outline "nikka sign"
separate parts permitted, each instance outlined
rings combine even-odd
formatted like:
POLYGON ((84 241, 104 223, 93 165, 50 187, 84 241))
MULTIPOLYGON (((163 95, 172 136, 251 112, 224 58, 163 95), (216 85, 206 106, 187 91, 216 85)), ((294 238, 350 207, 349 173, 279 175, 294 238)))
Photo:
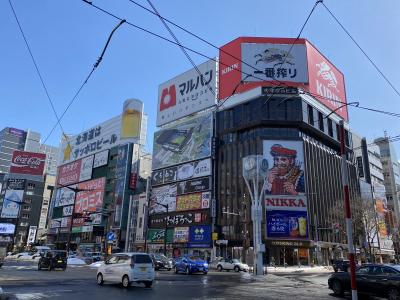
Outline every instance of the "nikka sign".
POLYGON ((33 175, 43 175, 45 165, 46 155, 47 154, 28 152, 15 150, 13 154, 10 171, 10 173, 24 174, 33 175))
POLYGON ((305 196, 288 196, 285 195, 281 196, 269 196, 265 197, 265 206, 267 211, 270 210, 284 210, 303 211, 307 211, 307 200, 305 196))

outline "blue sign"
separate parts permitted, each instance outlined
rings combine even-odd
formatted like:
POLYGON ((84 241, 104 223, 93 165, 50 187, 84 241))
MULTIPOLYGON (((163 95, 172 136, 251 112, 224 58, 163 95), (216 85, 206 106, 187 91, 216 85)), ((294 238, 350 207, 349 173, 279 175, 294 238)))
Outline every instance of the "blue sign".
POLYGON ((270 211, 266 210, 266 223, 267 237, 270 238, 300 239, 308 239, 308 228, 307 211, 294 211, 274 210, 270 211))
POLYGON ((197 226, 191 226, 189 230, 189 243, 201 243, 203 244, 212 242, 211 241, 211 229, 209 225, 201 225, 197 226))
POLYGON ((107 235, 107 240, 110 241, 111 241, 115 240, 115 233, 113 232, 109 232, 107 235))

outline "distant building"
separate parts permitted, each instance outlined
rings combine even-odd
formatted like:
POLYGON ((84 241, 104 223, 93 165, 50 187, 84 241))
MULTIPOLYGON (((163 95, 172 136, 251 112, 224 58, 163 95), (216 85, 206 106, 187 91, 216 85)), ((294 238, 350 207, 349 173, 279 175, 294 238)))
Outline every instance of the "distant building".
POLYGON ((19 129, 8 127, 6 127, 0 131, 0 173, 8 173, 10 168, 13 152, 15 150, 25 150, 25 145, 27 134, 27 132, 19 129))
POLYGON ((46 174, 54 175, 55 177, 57 170, 57 161, 59 148, 57 147, 52 146, 43 144, 41 144, 38 152, 46 154, 45 173, 46 174))

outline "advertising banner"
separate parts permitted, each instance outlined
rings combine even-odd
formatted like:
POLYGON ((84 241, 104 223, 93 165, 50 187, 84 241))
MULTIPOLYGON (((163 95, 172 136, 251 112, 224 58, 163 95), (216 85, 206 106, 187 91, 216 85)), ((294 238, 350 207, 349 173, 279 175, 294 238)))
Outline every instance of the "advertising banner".
POLYGON ((0 223, 0 234, 14 234, 15 230, 15 224, 7 223, 0 223))
POLYGON ((187 243, 189 240, 189 227, 175 227, 174 229, 173 242, 176 243, 187 243))
POLYGON ((211 241, 211 229, 210 225, 201 225, 199 226, 191 226, 189 230, 189 242, 192 243, 210 243, 211 241))
POLYGON ((19 137, 24 137, 22 136, 26 135, 26 132, 22 130, 14 128, 9 128, 9 133, 19 137))
POLYGON ((289 82, 308 83, 307 65, 306 46, 303 44, 292 45, 294 44, 268 43, 241 43, 242 60, 247 64, 242 63, 242 80, 246 82, 263 81, 273 81, 280 80, 289 82), (249 76, 246 74, 251 74, 255 76, 249 76))
POLYGON ((169 227, 182 226, 197 225, 206 224, 210 223, 210 216, 208 210, 202 210, 204 211, 188 212, 178 212, 172 213, 167 216, 164 214, 150 216, 149 223, 151 228, 164 228, 166 219, 168 228, 169 227))
POLYGON ((92 171, 94 156, 92 155, 93 156, 86 157, 81 159, 81 166, 79 178, 79 182, 90 180, 92 175, 92 171))
POLYGON ((100 178, 78 184, 78 189, 86 190, 87 191, 77 192, 74 210, 75 213, 92 212, 96 212, 96 210, 102 208, 104 192, 105 184, 105 177, 100 178))
POLYGON ((1 214, 1 218, 18 218, 20 207, 23 200, 23 196, 24 190, 19 190, 7 189, 5 193, 1 214))
POLYGON ((176 199, 176 211, 185 211, 203 209, 209 208, 210 203, 211 199, 211 193, 209 192, 204 192, 202 193, 197 193, 185 195, 177 196, 176 199))
POLYGON ((62 218, 58 218, 54 219, 51 219, 50 224, 50 228, 60 228, 61 226, 61 222, 62 218))
POLYGON ((71 217, 64 217, 62 218, 61 219, 61 227, 64 228, 70 227, 71 223, 71 217))
POLYGON ((125 191, 125 187, 127 180, 129 148, 129 144, 127 144, 118 146, 118 157, 116 169, 116 177, 117 177, 115 185, 115 192, 116 198, 115 207, 114 222, 114 226, 119 227, 121 223, 123 203, 124 199, 125 191))
POLYGON ((314 47, 311 43, 307 42, 308 71, 309 73, 309 91, 316 96, 318 100, 345 120, 348 120, 348 113, 347 106, 342 104, 347 102, 345 88, 344 75, 326 58, 314 47))
POLYGON ((201 178, 192 180, 184 181, 177 183, 177 195, 180 195, 192 193, 206 191, 211 189, 211 177, 203 177, 205 178, 201 178))
POLYGON ((197 66, 197 70, 193 68, 186 72, 164 83, 159 86, 157 121, 156 125, 160 126, 215 105, 216 97, 216 61, 210 60, 197 66), (198 72, 199 70, 201 74, 201 77, 198 72))
POLYGON ((151 182, 152 186, 157 185, 163 184, 164 180, 164 170, 157 170, 152 172, 152 180, 151 182))
POLYGON ((155 188, 153 188, 150 199, 150 214, 165 212, 166 212, 166 208, 158 204, 168 205, 169 212, 172 212, 176 210, 176 202, 177 188, 176 184, 171 184, 173 185, 167 185, 155 188))
POLYGON ((203 160, 189 163, 179 166, 178 165, 177 178, 178 180, 182 180, 207 176, 211 175, 212 168, 211 167, 211 160, 212 159, 208 158, 203 160))
POLYGON ((208 113, 198 116, 191 117, 172 126, 164 128, 155 133, 154 138, 153 157, 152 166, 154 170, 204 158, 211 156, 212 119, 212 113, 208 113))
POLYGON ((59 188, 56 193, 55 204, 54 206, 57 207, 69 205, 74 205, 75 196, 75 192, 67 188, 59 188))
POLYGON ((133 190, 136 189, 137 184, 138 174, 136 173, 131 172, 130 177, 129 184, 129 188, 133 190))
POLYGON ((385 185, 374 182, 373 185, 373 193, 375 204, 375 208, 376 212, 379 238, 380 242, 379 244, 382 249, 389 250, 393 250, 393 242, 389 234, 388 229, 386 222, 388 218, 388 211, 385 185))
POLYGON ((74 205, 70 205, 72 206, 64 206, 63 209, 63 216, 71 216, 73 212, 74 209, 74 205))
POLYGON ((138 114, 136 105, 131 114, 130 103, 129 101, 126 108, 124 106, 124 112, 120 115, 97 125, 77 135, 68 138, 68 141, 64 139, 60 146, 60 152, 58 162, 58 166, 99 152, 103 150, 108 150, 115 146, 130 142, 135 143, 139 142, 139 137, 129 137, 132 133, 132 129, 137 131, 136 127, 138 114), (121 133, 125 136, 121 138, 121 133))
POLYGON ((79 182, 82 160, 78 160, 58 167, 57 184, 61 186, 66 186, 79 182))
MULTIPOLYGON (((163 243, 164 241, 164 237, 165 229, 148 229, 147 234, 147 239, 149 243, 163 243)), ((172 243, 174 234, 174 229, 168 229, 167 232, 167 243, 172 243)))
POLYGON ((280 210, 268 211, 267 209, 267 237, 270 238, 297 239, 308 239, 307 211, 296 211, 280 210))
POLYGON ((164 170, 164 183, 166 183, 175 182, 177 178, 177 166, 175 166, 165 169, 164 170))
POLYGON ((104 150, 106 151, 103 151, 96 153, 94 157, 93 168, 95 168, 103 166, 108 164, 108 162, 109 150, 104 150))
POLYGON ((303 142, 299 141, 269 140, 265 140, 263 143, 263 156, 268 162, 269 169, 267 173, 265 195, 301 195, 305 193, 304 174, 304 165, 303 142))
POLYGON ((7 182, 7 188, 11 190, 24 190, 25 188, 26 183, 26 179, 8 179, 7 182))
POLYGON ((30 226, 28 234, 27 243, 28 245, 35 242, 37 230, 37 226, 30 226))
POLYGON ((24 174, 33 175, 43 175, 45 164, 46 158, 46 154, 14 150, 13 154, 10 169, 10 173, 24 174))

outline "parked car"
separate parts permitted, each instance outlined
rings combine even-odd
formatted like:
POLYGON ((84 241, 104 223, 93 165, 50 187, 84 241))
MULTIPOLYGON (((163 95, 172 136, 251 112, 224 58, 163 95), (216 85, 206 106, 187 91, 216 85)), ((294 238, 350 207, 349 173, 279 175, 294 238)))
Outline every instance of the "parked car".
POLYGON ((38 270, 46 269, 50 271, 57 268, 60 268, 65 271, 67 267, 67 252, 63 250, 47 250, 43 253, 42 253, 40 258, 38 262, 38 270))
POLYGON ((223 259, 219 261, 217 265, 217 270, 221 272, 221 271, 226 270, 228 271, 233 270, 236 272, 243 271, 247 272, 249 271, 249 267, 248 265, 241 262, 240 260, 236 259, 223 259))
POLYGON ((51 250, 50 247, 46 246, 37 246, 33 247, 30 253, 31 253, 32 259, 39 258, 40 258, 41 254, 48 250, 51 250))
POLYGON ((349 260, 334 260, 332 266, 335 272, 341 271, 346 272, 349 270, 350 265, 349 260))
MULTIPOLYGON (((361 294, 372 295, 379 297, 385 297, 391 300, 400 299, 400 265, 370 264, 361 266, 356 269, 357 292, 361 294)), ((343 296, 344 293, 351 290, 350 273, 348 272, 339 272, 337 273, 333 273, 328 280, 328 285, 331 290, 333 290, 334 294, 338 296, 343 296)))
POLYGON ((183 272, 188 275, 194 273, 198 272, 202 272, 203 274, 207 274, 208 272, 208 263, 202 259, 198 257, 192 256, 185 256, 178 258, 175 262, 175 266, 174 270, 177 275, 179 272, 183 272))
POLYGON ((157 254, 151 253, 150 255, 154 264, 155 270, 158 270, 165 269, 169 271, 172 269, 173 265, 172 260, 169 259, 165 256, 161 254, 157 254))
POLYGON ((98 252, 84 252, 83 255, 82 259, 87 263, 91 264, 91 263, 100 261, 104 258, 103 257, 102 253, 98 252))
POLYGON ((138 283, 143 283, 147 288, 151 287, 155 277, 155 272, 152 260, 149 254, 145 253, 120 253, 116 254, 113 254, 106 260, 104 264, 100 265, 97 272, 97 281, 98 285, 103 285, 104 282, 117 283, 121 283, 124 288, 129 287, 133 282, 138 283))

